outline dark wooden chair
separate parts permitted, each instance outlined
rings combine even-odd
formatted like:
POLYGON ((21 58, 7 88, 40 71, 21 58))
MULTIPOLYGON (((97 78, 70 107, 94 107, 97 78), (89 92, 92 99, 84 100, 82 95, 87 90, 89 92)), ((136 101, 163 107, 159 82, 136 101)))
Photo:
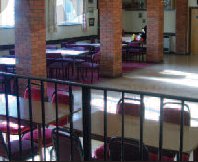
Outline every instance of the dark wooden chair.
MULTIPOLYGON (((123 160, 126 161, 149 161, 149 153, 147 148, 143 143, 143 155, 141 159, 140 157, 141 153, 140 152, 140 142, 138 140, 126 138, 123 138, 123 160)), ((111 139, 109 144, 110 160, 113 161, 121 161, 121 156, 122 150, 121 152, 122 144, 122 138, 120 137, 116 137, 111 139)))
POLYGON ((59 159, 57 160, 62 161, 71 161, 71 157, 73 157, 73 161, 83 161, 84 156, 83 155, 83 150, 79 137, 73 133, 72 135, 68 129, 57 128, 59 129, 53 129, 52 135, 53 141, 53 146, 55 150, 56 155, 58 155, 59 159), (71 155, 71 143, 72 145, 72 149, 73 155, 71 155), (72 139, 72 143, 71 141, 72 139))

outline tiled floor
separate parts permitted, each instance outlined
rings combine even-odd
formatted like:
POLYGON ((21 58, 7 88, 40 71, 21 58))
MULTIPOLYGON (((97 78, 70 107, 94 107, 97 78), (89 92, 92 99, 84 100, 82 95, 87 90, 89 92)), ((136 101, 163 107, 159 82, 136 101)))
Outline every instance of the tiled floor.
POLYGON ((197 82, 198 80, 198 56, 165 55, 165 59, 163 64, 156 64, 134 71, 130 73, 123 74, 123 77, 115 79, 107 79, 104 81, 97 84, 97 85, 102 86, 122 89, 137 90, 152 92, 156 92, 166 94, 170 94, 178 96, 185 96, 189 97, 198 98, 198 92, 197 94, 198 86, 197 82))

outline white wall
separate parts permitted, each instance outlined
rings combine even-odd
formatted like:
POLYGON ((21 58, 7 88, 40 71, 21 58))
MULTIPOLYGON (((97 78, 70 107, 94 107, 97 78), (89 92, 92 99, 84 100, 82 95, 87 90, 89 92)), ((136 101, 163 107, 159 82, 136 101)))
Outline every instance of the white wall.
MULTIPOLYGON (((82 25, 72 26, 58 26, 57 32, 53 33, 47 33, 46 40, 54 40, 66 38, 75 37, 86 36, 93 35, 97 35, 97 25, 98 27, 97 21, 98 17, 97 6, 97 1, 95 0, 93 4, 87 4, 87 8, 90 7, 94 7, 94 13, 93 15, 87 14, 87 16, 88 30, 85 32, 82 31, 81 26, 82 25), (91 18, 95 18, 95 26, 93 27, 89 27, 89 23, 88 21, 89 17, 91 18)), ((14 44, 15 42, 15 32, 14 28, 10 29, 4 29, 0 28, 0 45, 14 44)), ((88 3, 88 0, 87 1, 88 3)))
POLYGON ((197 0, 188 0, 189 2, 189 6, 192 7, 198 6, 197 4, 197 0))
POLYGON ((147 16, 146 11, 130 11, 122 10, 123 12, 122 20, 123 24, 123 28, 125 32, 141 32, 141 29, 147 24, 145 23, 147 22, 143 23, 143 19, 146 20, 147 16), (139 16, 142 16, 140 19, 139 16), (139 15, 140 14, 142 15, 139 15))
MULTIPOLYGON (((126 32, 141 32, 142 27, 143 27, 147 24, 146 22, 147 16, 147 12, 145 11, 127 11, 123 10, 123 27, 126 32), (143 17, 140 17, 141 16, 143 17)), ((164 32, 175 33, 175 10, 166 10, 164 13, 164 32)))
MULTIPOLYGON (((125 31, 126 32, 141 32, 142 27, 143 27, 147 24, 146 19, 147 21, 147 11, 129 11, 123 10, 123 28, 125 31)), ((164 32, 167 33, 175 33, 176 26, 176 11, 174 10, 165 10, 164 15, 164 32)), ((171 36, 170 39, 170 51, 175 51, 175 36, 171 36)), ((167 41, 163 43, 165 47, 169 47, 169 45, 167 41)))
POLYGON ((0 45, 14 44, 15 40, 15 36, 14 38, 15 34, 14 29, 0 29, 0 45))

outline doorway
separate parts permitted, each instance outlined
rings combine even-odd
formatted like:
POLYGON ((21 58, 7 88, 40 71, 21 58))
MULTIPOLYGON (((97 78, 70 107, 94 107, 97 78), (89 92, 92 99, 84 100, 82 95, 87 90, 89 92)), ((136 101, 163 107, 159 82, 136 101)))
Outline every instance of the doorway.
POLYGON ((191 22, 190 20, 191 31, 190 38, 191 38, 190 40, 191 54, 194 55, 198 55, 198 42, 197 44, 198 40, 198 8, 191 8, 191 14, 190 12, 191 16, 191 20, 190 18, 191 22))

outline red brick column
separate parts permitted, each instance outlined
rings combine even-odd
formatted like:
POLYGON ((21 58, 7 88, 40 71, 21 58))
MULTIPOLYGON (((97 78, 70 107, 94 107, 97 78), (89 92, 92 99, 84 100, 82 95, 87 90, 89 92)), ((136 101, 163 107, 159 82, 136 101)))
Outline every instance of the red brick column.
POLYGON ((105 77, 114 77, 121 76, 122 72, 122 45, 121 41, 122 33, 122 1, 120 0, 99 0, 100 18, 100 36, 101 48, 101 75, 105 77))
POLYGON ((176 53, 184 54, 187 53, 188 49, 188 45, 187 47, 188 41, 188 0, 176 0, 176 53))
POLYGON ((29 76, 46 77, 46 32, 45 9, 45 0, 16 0, 15 3, 15 49, 17 61, 16 68, 17 75, 18 74, 29 76))
POLYGON ((163 61, 163 41, 164 23, 164 13, 163 4, 161 0, 147 0, 147 62, 153 62, 158 63, 163 61))

